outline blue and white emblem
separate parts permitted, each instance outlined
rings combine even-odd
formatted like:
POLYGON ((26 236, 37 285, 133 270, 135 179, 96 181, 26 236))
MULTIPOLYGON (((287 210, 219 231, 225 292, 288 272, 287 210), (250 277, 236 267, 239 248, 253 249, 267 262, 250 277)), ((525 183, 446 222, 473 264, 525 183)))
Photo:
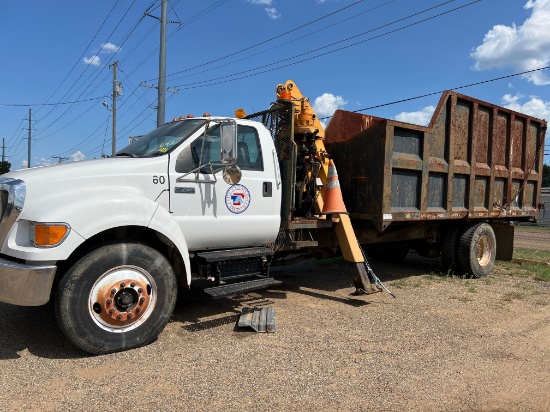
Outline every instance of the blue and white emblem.
POLYGON ((229 187, 226 193, 225 200, 226 205, 229 211, 235 214, 239 214, 243 212, 247 209, 250 204, 250 192, 245 186, 238 184, 229 187))

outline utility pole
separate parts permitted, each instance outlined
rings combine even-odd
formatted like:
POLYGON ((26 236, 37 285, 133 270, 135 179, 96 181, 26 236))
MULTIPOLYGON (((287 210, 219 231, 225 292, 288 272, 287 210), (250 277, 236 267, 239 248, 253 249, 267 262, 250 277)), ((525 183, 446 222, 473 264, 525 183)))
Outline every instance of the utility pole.
POLYGON ((2 138, 2 163, 6 162, 5 161, 5 138, 2 138))
POLYGON ((116 61, 111 65, 109 66, 113 68, 113 80, 112 103, 112 156, 115 156, 116 152, 116 108, 117 94, 119 94, 120 87, 117 81, 117 71, 118 61, 116 61))
POLYGON ((143 14, 145 15, 159 20, 160 26, 160 37, 159 60, 159 81, 157 86, 150 86, 142 82, 140 86, 152 88, 157 88, 158 94, 158 99, 157 97, 158 104, 156 108, 157 110, 157 127, 159 127, 165 123, 165 104, 166 100, 165 95, 166 91, 174 93, 178 93, 178 90, 167 90, 166 87, 166 28, 168 23, 175 23, 179 24, 181 29, 182 24, 181 22, 173 21, 168 21, 167 0, 161 0, 161 16, 160 18, 147 13, 150 8, 143 14))
POLYGON ((29 108, 28 128, 28 159, 27 168, 30 168, 31 166, 31 132, 32 128, 31 123, 32 110, 33 109, 29 108))
POLYGON ((165 120, 165 98, 166 76, 166 36, 167 14, 167 0, 161 0, 160 34, 159 68, 158 98, 157 123, 157 128, 164 124, 165 120))

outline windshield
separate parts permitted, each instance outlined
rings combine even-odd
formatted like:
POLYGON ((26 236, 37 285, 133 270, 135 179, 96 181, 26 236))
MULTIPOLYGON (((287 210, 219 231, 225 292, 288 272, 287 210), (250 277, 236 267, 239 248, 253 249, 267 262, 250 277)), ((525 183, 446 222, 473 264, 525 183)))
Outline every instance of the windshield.
POLYGON ((152 156, 157 156, 165 154, 169 152, 187 139, 200 128, 207 123, 207 120, 201 119, 187 119, 185 120, 168 123, 152 131, 126 147, 117 152, 117 156, 147 157, 152 156))

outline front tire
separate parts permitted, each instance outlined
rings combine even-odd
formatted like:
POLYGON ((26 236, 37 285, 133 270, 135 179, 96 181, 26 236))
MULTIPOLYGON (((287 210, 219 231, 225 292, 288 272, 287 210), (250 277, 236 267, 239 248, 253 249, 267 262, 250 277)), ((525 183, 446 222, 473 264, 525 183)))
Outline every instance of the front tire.
POLYGON ((177 281, 170 263, 162 254, 148 246, 136 243, 114 243, 98 247, 81 258, 72 266, 61 280, 56 299, 56 315, 61 329, 68 339, 77 347, 92 354, 105 354, 142 346, 152 342, 164 328, 168 322, 175 306, 177 295, 177 281))

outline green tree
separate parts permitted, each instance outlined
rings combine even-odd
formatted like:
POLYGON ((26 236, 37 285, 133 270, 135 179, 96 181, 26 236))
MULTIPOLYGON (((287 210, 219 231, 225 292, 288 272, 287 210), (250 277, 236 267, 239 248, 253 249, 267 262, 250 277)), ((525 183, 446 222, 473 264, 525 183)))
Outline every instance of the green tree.
POLYGON ((10 163, 6 161, 0 161, 0 175, 3 174, 7 173, 9 172, 11 167, 11 163, 10 163))
POLYGON ((543 170, 542 187, 550 187, 550 165, 543 164, 543 170))

